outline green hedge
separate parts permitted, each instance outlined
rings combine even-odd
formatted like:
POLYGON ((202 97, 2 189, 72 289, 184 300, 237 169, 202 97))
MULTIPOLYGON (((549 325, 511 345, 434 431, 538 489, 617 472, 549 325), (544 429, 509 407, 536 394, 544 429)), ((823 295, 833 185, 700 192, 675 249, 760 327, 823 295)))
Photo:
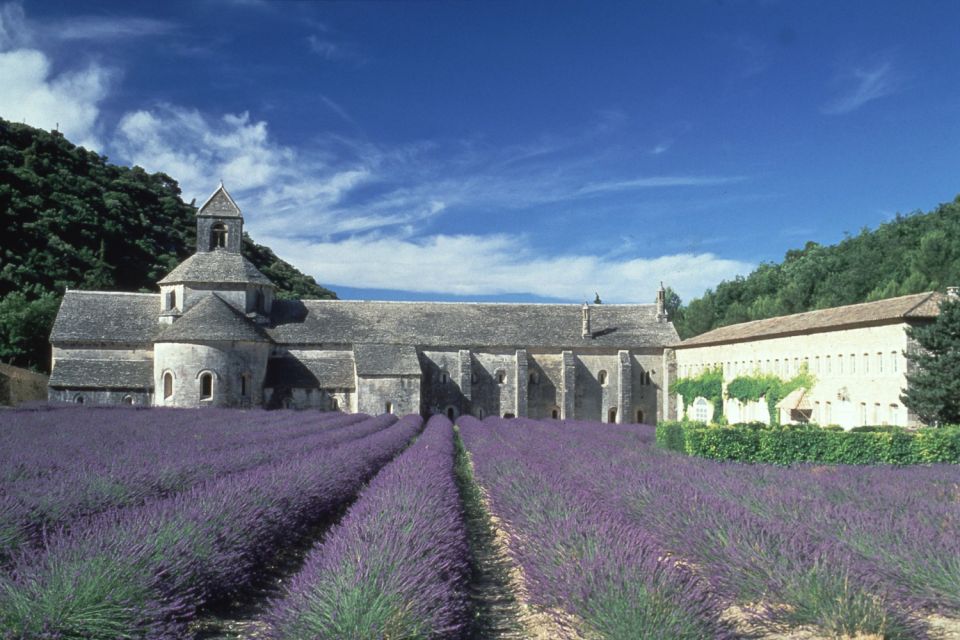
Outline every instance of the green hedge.
POLYGON ((921 429, 914 431, 899 429, 880 429, 853 431, 839 431, 819 428, 815 426, 758 429, 755 425, 731 426, 707 426, 701 423, 664 422, 658 425, 656 441, 663 448, 705 458, 746 462, 758 462, 785 465, 800 462, 847 464, 884 464, 960 463, 960 426, 921 429))

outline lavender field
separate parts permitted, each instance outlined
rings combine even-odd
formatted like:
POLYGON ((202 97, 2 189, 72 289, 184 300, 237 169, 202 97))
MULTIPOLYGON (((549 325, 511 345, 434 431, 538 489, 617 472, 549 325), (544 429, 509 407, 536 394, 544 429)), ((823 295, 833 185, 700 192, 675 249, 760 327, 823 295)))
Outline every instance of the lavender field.
POLYGON ((678 455, 655 448, 653 427, 566 421, 461 417, 455 427, 444 417, 405 417, 281 411, 183 410, 42 406, 0 413, 0 638, 256 638, 286 640, 313 638, 610 638, 960 638, 960 468, 954 465, 906 467, 773 466, 724 463, 678 455), (241 624, 211 625, 234 615, 241 624))

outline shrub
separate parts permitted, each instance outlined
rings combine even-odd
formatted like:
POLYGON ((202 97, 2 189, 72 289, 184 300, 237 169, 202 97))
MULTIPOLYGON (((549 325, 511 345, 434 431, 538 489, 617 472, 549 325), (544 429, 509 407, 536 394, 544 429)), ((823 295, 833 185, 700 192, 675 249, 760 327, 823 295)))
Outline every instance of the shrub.
POLYGON ((677 421, 667 421, 659 423, 656 428, 656 443, 659 447, 670 450, 685 453, 684 427, 682 423, 677 421))
POLYGON ((687 452, 693 455, 721 460, 742 461, 753 461, 757 454, 759 440, 757 435, 762 432, 748 429, 720 427, 718 428, 694 429, 688 430, 687 448, 687 452))

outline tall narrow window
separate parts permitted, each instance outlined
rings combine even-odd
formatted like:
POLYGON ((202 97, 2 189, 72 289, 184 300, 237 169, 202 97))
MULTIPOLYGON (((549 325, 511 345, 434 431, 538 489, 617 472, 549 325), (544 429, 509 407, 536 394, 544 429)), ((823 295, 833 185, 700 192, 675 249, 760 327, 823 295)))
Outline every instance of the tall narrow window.
POLYGON ((506 381, 506 375, 505 371, 499 369, 496 373, 496 379, 497 383, 503 385, 506 381))
POLYGON ((849 354, 849 374, 856 374, 856 358, 855 354, 849 354))
POLYGON ((898 364, 898 353, 895 351, 891 353, 891 371, 895 373, 898 372, 899 367, 898 364))
POLYGON ((831 356, 827 355, 825 358, 825 373, 830 375, 831 371, 831 356))
POLYGON ((455 420, 456 416, 454 407, 448 407, 446 413, 448 419, 452 421, 455 420))
POLYGON ((211 244, 212 248, 226 248, 227 244, 227 228, 221 223, 216 223, 211 228, 211 244))
POLYGON ((883 354, 879 352, 878 351, 876 361, 877 359, 877 372, 882 374, 883 370, 883 354))
POLYGON ((251 376, 248 372, 241 375, 241 396, 246 397, 249 395, 250 391, 251 376))
POLYGON ((171 310, 176 308, 176 294, 175 290, 170 290, 166 295, 166 309, 171 310))
POLYGON ((340 410, 339 409, 339 404, 338 400, 335 398, 331 400, 331 410, 336 411, 340 410))
POLYGON ((701 422, 707 422, 710 417, 710 410, 709 403, 704 397, 699 397, 693 402, 694 412, 694 420, 701 422))
POLYGON ((554 420, 559 418, 559 409, 555 408, 551 410, 551 416, 554 420))
POLYGON ((203 373, 200 377, 200 400, 207 400, 212 398, 213 377, 211 373, 203 373))
POLYGON ((864 374, 868 374, 870 369, 869 366, 869 354, 864 352, 863 357, 863 372, 864 374))
POLYGON ((616 423, 617 417, 617 408, 613 407, 608 410, 608 423, 616 423))
POLYGON ((385 405, 385 413, 390 414, 394 413, 393 412, 393 406, 392 402, 386 402, 385 405))
POLYGON ((840 354, 837 357, 837 372, 842 375, 844 372, 844 363, 843 356, 844 355, 840 354))
POLYGON ((446 371, 442 371, 440 374, 440 384, 443 385, 447 384, 449 377, 448 373, 446 371))
POLYGON ((644 414, 642 410, 637 410, 636 415, 636 422, 639 424, 643 424, 644 420, 644 414))
POLYGON ((172 373, 168 372, 163 375, 163 395, 164 399, 169 399, 173 394, 173 377, 172 373))
POLYGON ((861 425, 867 425, 868 421, 867 420, 868 415, 867 414, 867 403, 860 403, 860 419, 861 425))
POLYGON ((607 372, 603 370, 601 370, 598 374, 598 381, 600 385, 606 385, 607 381, 607 372))

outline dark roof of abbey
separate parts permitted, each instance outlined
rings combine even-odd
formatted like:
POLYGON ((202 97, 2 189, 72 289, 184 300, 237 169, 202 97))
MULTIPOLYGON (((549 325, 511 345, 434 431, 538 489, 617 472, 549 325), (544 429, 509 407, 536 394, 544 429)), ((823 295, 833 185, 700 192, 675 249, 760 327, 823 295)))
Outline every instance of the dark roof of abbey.
POLYGON ((672 323, 657 321, 655 305, 594 305, 590 306, 592 337, 582 338, 581 305, 571 304, 447 303, 303 300, 274 300, 271 326, 267 331, 276 342, 286 344, 348 344, 371 343, 426 346, 562 348, 616 347, 627 348, 661 347, 679 342, 672 323))
POLYGON ((162 329, 155 339, 156 342, 178 342, 187 343, 197 341, 264 341, 269 340, 263 330, 216 294, 213 293, 204 297, 172 324, 162 329))
POLYGON ((341 345, 378 344, 436 347, 590 348, 657 348, 679 342, 673 323, 657 322, 655 305, 591 305, 592 337, 581 338, 581 305, 572 304, 383 302, 324 300, 273 300, 272 325, 263 330, 221 301, 196 304, 171 325, 159 325, 160 294, 67 291, 50 336, 53 343, 92 343, 147 344, 157 339, 165 341, 252 339, 252 331, 263 331, 277 343, 308 345, 332 344, 341 345))
POLYGON ((248 260, 240 254, 221 249, 212 251, 198 252, 186 259, 157 283, 161 285, 179 283, 235 283, 240 284, 251 283, 263 285, 272 285, 271 281, 265 276, 248 260))
POLYGON ((291 357, 269 358, 264 384, 265 388, 290 387, 355 389, 354 360, 351 351, 335 352, 327 351, 322 356, 297 358, 291 357))
POLYGON ((159 294, 124 293, 116 292, 96 292, 67 290, 54 323, 50 338, 51 343, 62 343, 69 342, 139 344, 151 342, 161 327, 158 323, 160 305, 159 294))
POLYGON ((871 302, 842 306, 759 320, 721 327, 686 340, 679 344, 677 348, 695 347, 826 331, 917 319, 931 319, 939 315, 939 307, 944 295, 937 292, 926 292, 871 302))
POLYGON ((148 389, 153 388, 153 360, 126 361, 118 360, 72 359, 61 359, 56 361, 50 376, 49 385, 53 387, 78 388, 148 389))

